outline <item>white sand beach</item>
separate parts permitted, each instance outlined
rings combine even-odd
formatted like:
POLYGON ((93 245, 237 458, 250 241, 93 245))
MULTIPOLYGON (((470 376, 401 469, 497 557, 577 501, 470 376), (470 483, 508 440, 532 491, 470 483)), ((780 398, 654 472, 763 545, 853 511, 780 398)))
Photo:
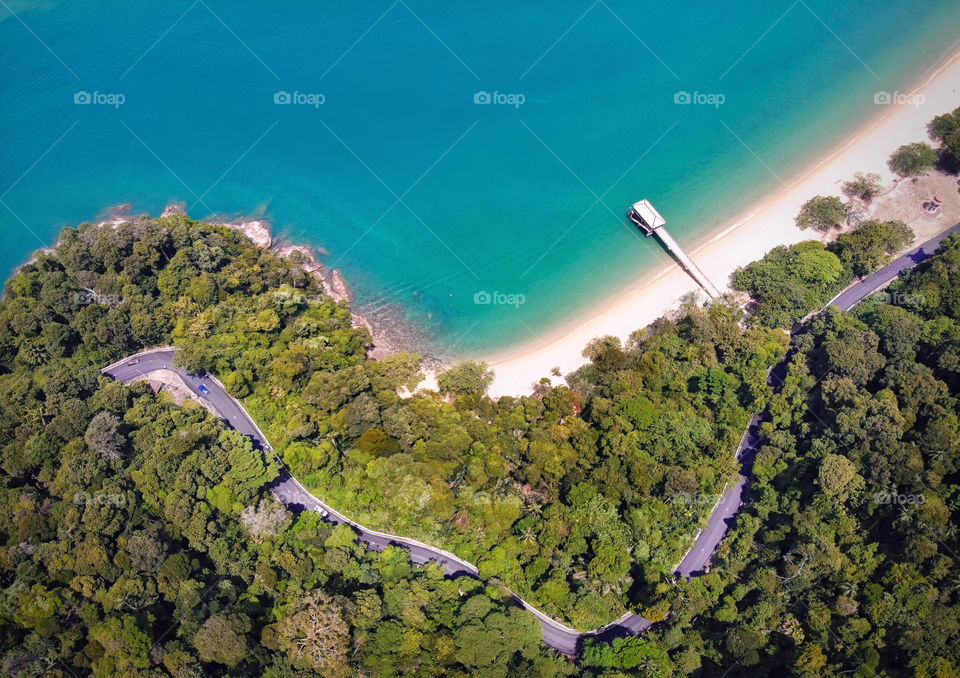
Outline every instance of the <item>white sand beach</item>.
MULTIPOLYGON (((841 183, 853 178, 856 172, 876 172, 887 187, 896 180, 887 167, 889 155, 901 145, 917 141, 929 141, 926 126, 932 118, 960 107, 960 57, 959 53, 937 65, 910 94, 923 96, 922 104, 891 104, 878 107, 878 118, 836 152, 820 161, 801 176, 696 248, 681 242, 699 267, 722 289, 726 288, 731 273, 738 267, 760 258, 773 247, 816 237, 815 232, 798 230, 793 219, 804 202, 814 195, 840 195, 841 183)), ((582 349, 592 338, 609 335, 625 338, 678 305, 681 297, 700 288, 675 263, 644 278, 614 297, 598 303, 599 309, 575 328, 548 336, 539 341, 523 344, 501 354, 483 357, 495 370, 496 376, 490 389, 491 396, 528 394, 533 385, 557 366, 565 374, 585 364, 582 349)), ((436 382, 430 378, 424 387, 436 382)))

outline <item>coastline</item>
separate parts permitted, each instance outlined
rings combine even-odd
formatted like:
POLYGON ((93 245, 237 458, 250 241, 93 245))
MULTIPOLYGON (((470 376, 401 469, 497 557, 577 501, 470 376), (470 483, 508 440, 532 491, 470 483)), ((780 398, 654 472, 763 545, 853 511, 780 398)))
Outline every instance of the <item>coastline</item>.
MULTIPOLYGON (((425 365, 432 367, 439 364, 439 359, 430 355, 428 337, 404 319, 401 309, 389 307, 365 307, 357 304, 355 294, 339 269, 330 268, 318 258, 328 252, 306 244, 288 244, 274 238, 269 221, 263 219, 249 220, 241 218, 233 221, 208 220, 207 223, 224 226, 238 231, 247 237, 256 245, 270 250, 290 261, 320 281, 325 294, 335 301, 347 303, 350 307, 353 327, 365 327, 371 335, 372 341, 367 354, 370 359, 379 360, 389 355, 406 350, 416 352, 422 356, 425 365)), ((161 216, 184 212, 182 207, 178 204, 170 204, 161 216)))
MULTIPOLYGON (((369 357, 375 360, 404 349, 393 338, 387 328, 373 323, 364 315, 357 313, 354 308, 355 295, 338 269, 330 269, 318 259, 318 252, 314 247, 303 244, 282 244, 274 239, 269 222, 262 219, 248 221, 241 219, 231 222, 211 220, 206 223, 225 226, 238 231, 259 247, 273 251, 283 258, 291 260, 294 264, 319 281, 325 294, 336 302, 345 302, 351 306, 352 326, 366 328, 371 335, 372 345, 368 353, 369 357)), ((178 204, 171 204, 166 208, 161 216, 184 212, 178 204)))
MULTIPOLYGON (((883 115, 872 121, 855 137, 813 165, 768 198, 695 244, 687 251, 705 274, 723 291, 729 290, 729 278, 735 269, 758 259, 778 245, 788 245, 819 236, 815 232, 799 230, 793 220, 804 202, 815 195, 839 195, 842 182, 852 179, 855 172, 878 173, 885 188, 900 182, 887 167, 887 158, 901 145, 917 141, 930 141, 926 127, 932 118, 960 107, 960 51, 936 62, 909 95, 923 94, 925 100, 919 105, 891 104, 883 115)), ((588 363, 581 353, 593 338, 610 335, 625 339, 657 318, 677 308, 684 297, 692 293, 704 296, 699 287, 676 263, 671 262, 610 298, 601 301, 598 308, 573 327, 549 333, 543 337, 494 354, 480 357, 494 369, 496 375, 489 389, 490 397, 527 395, 534 384, 558 367, 564 375, 588 363)), ((422 387, 435 387, 435 376, 430 373, 422 387)))
MULTIPOLYGON (((402 341, 395 339, 388 322, 373 322, 363 314, 357 313, 354 309, 355 296, 340 271, 327 266, 318 259, 319 250, 305 244, 285 244, 275 239, 269 222, 263 219, 250 219, 240 218, 235 220, 207 219, 199 221, 233 229, 246 237, 256 246, 273 251, 284 259, 290 259, 294 264, 319 281, 325 294, 335 301, 348 303, 351 307, 352 326, 365 327, 371 335, 372 344, 367 356, 375 360, 407 348, 402 341)), ((97 222, 97 226, 109 226, 113 228, 150 215, 131 213, 132 204, 121 204, 108 209, 103 218, 97 222)), ((164 218, 176 215, 186 215, 186 204, 181 202, 168 203, 158 218, 164 218)))
MULTIPOLYGON (((802 204, 815 195, 841 195, 840 186, 857 172, 879 173, 886 195, 902 182, 887 169, 887 159, 900 144, 930 140, 925 127, 933 117, 960 107, 960 51, 937 60, 908 94, 924 94, 925 100, 921 105, 893 104, 852 137, 804 169, 793 180, 753 206, 691 242, 682 243, 690 257, 723 293, 729 290, 729 277, 735 269, 758 259, 774 247, 812 239, 830 239, 812 231, 800 231, 793 221, 802 204)), ((594 306, 563 326, 544 332, 542 336, 491 353, 470 357, 488 363, 496 374, 488 392, 491 397, 528 395, 536 384, 557 368, 565 375, 588 363, 581 353, 593 338, 612 335, 623 340, 661 316, 674 312, 690 294, 706 298, 699 286, 664 252, 664 264, 610 295, 597 300, 594 306)), ((319 279, 326 294, 336 301, 350 302, 354 326, 366 326, 373 339, 369 354, 374 360, 406 349, 423 356, 425 377, 418 388, 437 389, 436 373, 449 364, 430 350, 430 337, 404 320, 400 308, 356 308, 354 296, 339 270, 329 269, 317 256, 327 253, 305 244, 282 243, 274 240, 268 220, 246 218, 230 220, 206 219, 208 223, 226 226, 244 234, 254 243, 289 259, 319 279)), ((122 204, 109 209, 94 224, 115 226, 149 215, 131 213, 132 205, 122 204)), ((185 213, 183 203, 170 203, 159 217, 185 213)))

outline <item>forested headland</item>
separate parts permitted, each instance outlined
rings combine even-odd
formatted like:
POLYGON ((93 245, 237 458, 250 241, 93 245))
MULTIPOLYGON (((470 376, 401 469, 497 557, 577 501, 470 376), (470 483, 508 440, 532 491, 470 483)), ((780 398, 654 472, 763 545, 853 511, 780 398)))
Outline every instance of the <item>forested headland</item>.
POLYGON ((420 359, 408 352, 370 361, 370 335, 293 260, 257 247, 233 231, 176 215, 112 227, 65 228, 54 250, 40 253, 8 282, 0 307, 0 672, 5 675, 296 676, 679 676, 683 675, 952 676, 960 659, 958 539, 960 435, 960 239, 946 239, 939 254, 851 313, 829 309, 792 334, 785 331, 858 275, 883 264, 912 237, 896 222, 870 222, 832 242, 777 251, 735 275, 734 284, 754 294, 750 317, 733 299, 685 307, 620 341, 603 337, 584 349, 590 364, 561 380, 545 378, 528 397, 489 399, 485 365, 466 362, 439 376, 440 392, 406 393, 419 382, 420 359), (190 399, 180 404, 141 381, 127 386, 99 374, 102 366, 159 344, 176 346, 184 368, 214 374, 245 405, 291 471, 318 496, 358 522, 443 547, 479 566, 480 578, 445 578, 440 567, 412 565, 405 549, 367 552, 351 528, 287 510, 264 487, 280 473, 277 460, 190 399), (671 574, 724 487, 739 471, 733 453, 753 414, 766 413, 749 499, 705 575, 686 581, 671 574), (657 623, 646 635, 609 642, 588 640, 579 660, 557 656, 542 644, 537 619, 511 601, 507 586, 554 618, 581 628, 595 628, 631 610, 657 623), (767 373, 788 356, 784 382, 769 386, 767 373))

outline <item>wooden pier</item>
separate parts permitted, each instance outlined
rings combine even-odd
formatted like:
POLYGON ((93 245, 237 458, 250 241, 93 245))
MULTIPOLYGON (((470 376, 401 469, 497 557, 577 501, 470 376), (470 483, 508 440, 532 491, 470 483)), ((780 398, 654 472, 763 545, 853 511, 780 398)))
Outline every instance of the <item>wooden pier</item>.
POLYGON ((696 265, 673 238, 665 228, 665 220, 648 200, 644 199, 633 204, 628 211, 628 216, 647 236, 656 235, 670 253, 687 273, 698 283, 711 298, 716 298, 720 296, 719 290, 696 265))

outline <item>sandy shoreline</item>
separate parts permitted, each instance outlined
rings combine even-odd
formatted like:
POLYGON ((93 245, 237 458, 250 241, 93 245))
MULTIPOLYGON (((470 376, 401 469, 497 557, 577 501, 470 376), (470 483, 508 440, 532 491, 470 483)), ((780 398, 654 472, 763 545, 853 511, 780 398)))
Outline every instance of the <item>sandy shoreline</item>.
MULTIPOLYGON (((722 290, 727 289, 730 274, 738 267, 760 258, 773 247, 816 237, 813 231, 802 231, 795 226, 794 218, 803 203, 814 195, 839 195, 842 182, 852 179, 855 172, 876 172, 886 188, 896 181, 886 164, 891 153, 901 145, 917 141, 929 141, 926 126, 933 117, 960 107, 960 52, 939 63, 910 94, 924 96, 923 104, 889 104, 885 113, 854 138, 757 206, 692 247, 690 243, 681 243, 706 275, 722 290)), ((565 374, 587 363, 581 352, 590 340, 598 336, 613 335, 623 339, 677 306, 683 296, 700 289, 693 280, 674 263, 643 278, 611 299, 600 301, 601 307, 576 327, 483 358, 496 372, 490 396, 529 394, 533 384, 557 366, 565 374)))

